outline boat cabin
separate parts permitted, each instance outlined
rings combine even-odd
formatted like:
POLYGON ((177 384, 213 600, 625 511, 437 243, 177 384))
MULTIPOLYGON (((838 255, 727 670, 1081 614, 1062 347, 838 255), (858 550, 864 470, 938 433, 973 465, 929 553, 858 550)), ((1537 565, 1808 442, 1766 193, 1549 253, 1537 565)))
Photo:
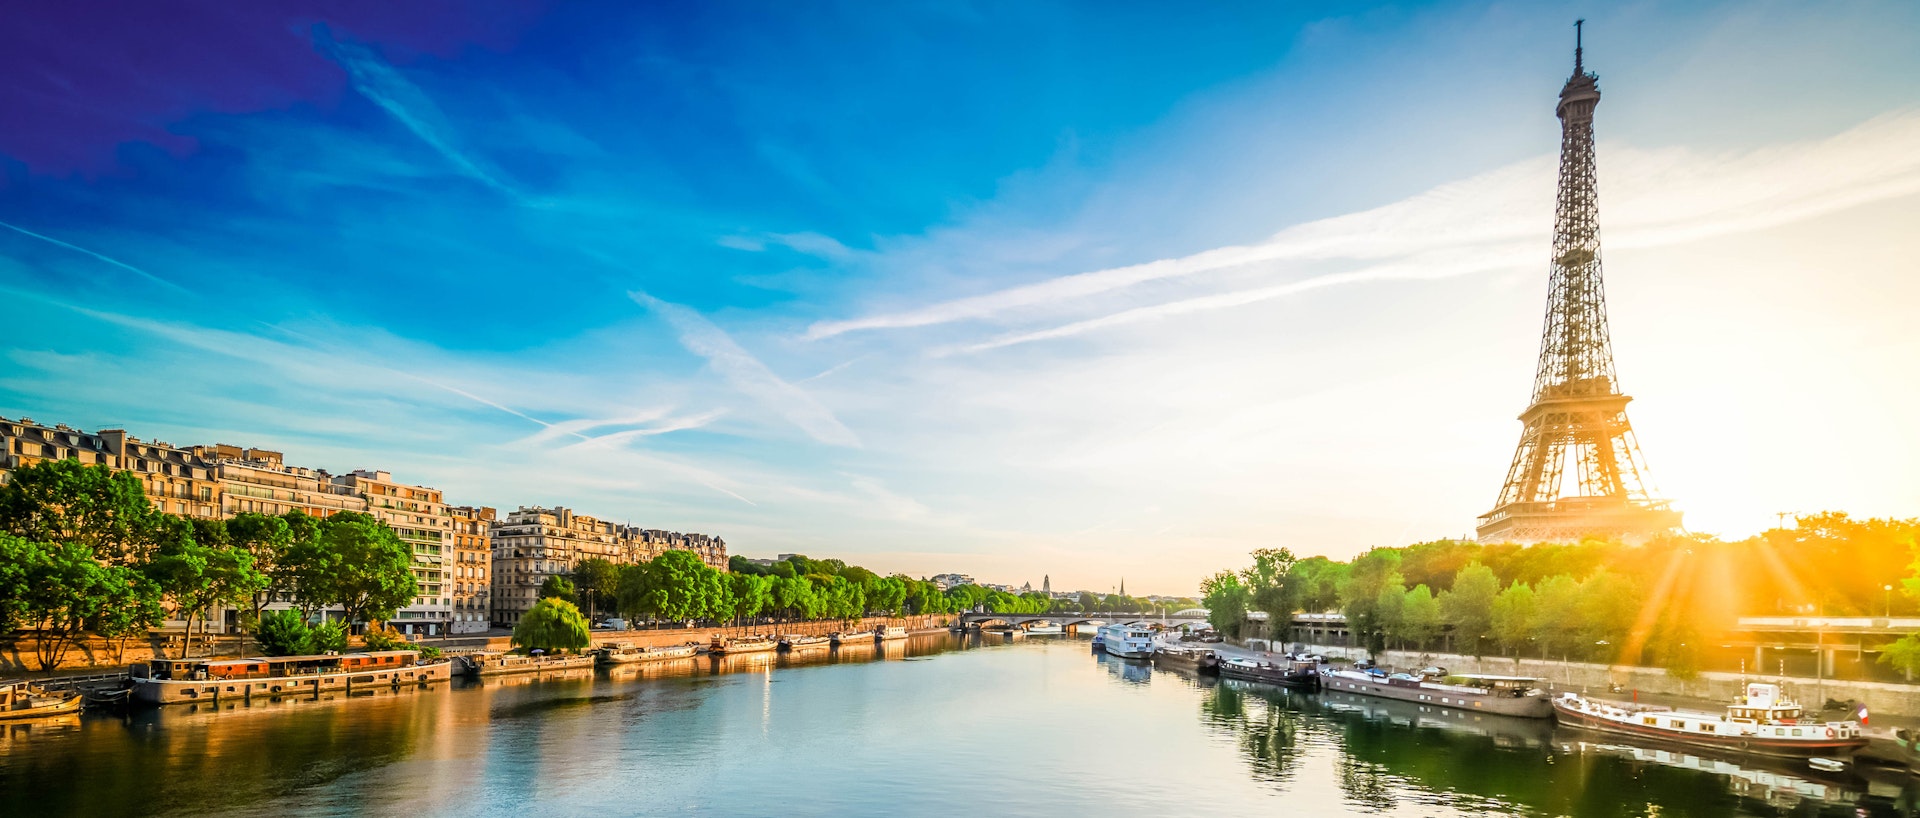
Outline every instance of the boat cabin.
POLYGON ((1538 679, 1531 677, 1467 674, 1452 675, 1449 680, 1458 680, 1458 685, 1481 689, 1493 696, 1520 698, 1538 686, 1538 679))
POLYGON ((1742 696, 1737 696, 1727 710, 1729 719, 1756 721, 1760 723, 1779 722, 1789 722, 1800 719, 1803 708, 1786 695, 1778 685, 1766 683, 1749 683, 1742 696))
POLYGON ((415 665, 420 652, 412 650, 397 650, 350 654, 330 654, 228 659, 154 660, 148 663, 148 678, 180 681, 254 679, 391 669, 415 665))

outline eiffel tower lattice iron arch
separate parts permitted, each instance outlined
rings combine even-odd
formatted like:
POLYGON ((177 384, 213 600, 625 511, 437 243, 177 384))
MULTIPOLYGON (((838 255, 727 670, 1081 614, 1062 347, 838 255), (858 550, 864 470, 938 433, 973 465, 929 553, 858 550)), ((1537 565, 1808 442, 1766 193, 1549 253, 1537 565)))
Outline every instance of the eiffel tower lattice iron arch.
POLYGON ((1556 112, 1563 125, 1549 294, 1531 403, 1521 417, 1523 432, 1495 508, 1481 517, 1476 537, 1483 542, 1568 541, 1588 535, 1609 535, 1635 542, 1680 527, 1680 514, 1653 494, 1650 478, 1625 410, 1632 398, 1618 391, 1606 314, 1597 210, 1593 115, 1601 96, 1596 75, 1584 71, 1582 48, 1577 35, 1574 71, 1561 92, 1556 112), (1563 475, 1570 463, 1578 478, 1577 493, 1562 495, 1563 475))

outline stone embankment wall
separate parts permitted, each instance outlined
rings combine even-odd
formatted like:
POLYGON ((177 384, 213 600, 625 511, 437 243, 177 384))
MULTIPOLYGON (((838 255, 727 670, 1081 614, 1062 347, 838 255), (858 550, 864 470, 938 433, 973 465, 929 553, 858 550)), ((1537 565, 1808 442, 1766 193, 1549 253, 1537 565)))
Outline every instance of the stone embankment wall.
MULTIPOLYGON (((1611 683, 1642 694, 1691 697, 1726 702, 1742 691, 1745 682, 1783 680, 1791 684, 1802 704, 1817 710, 1829 699, 1862 701, 1874 714, 1920 716, 1920 685, 1791 677, 1746 675, 1712 671, 1702 672, 1689 681, 1671 677, 1664 668, 1497 657, 1477 658, 1459 654, 1389 650, 1374 658, 1382 665, 1411 670, 1438 664, 1452 672, 1527 676, 1542 679, 1553 689, 1591 692, 1605 697, 1611 683)), ((1352 660, 1368 658, 1364 649, 1307 645, 1308 650, 1330 657, 1352 660)))
MULTIPOLYGON (((869 617, 850 627, 837 621, 795 623, 744 627, 672 629, 591 632, 593 645, 622 642, 643 646, 661 646, 708 641, 714 633, 793 633, 821 635, 844 630, 867 630, 881 626, 895 626, 918 630, 945 628, 952 618, 943 614, 895 618, 869 617)), ((99 639, 85 640, 68 650, 56 672, 65 673, 123 671, 127 665, 179 656, 178 637, 155 636, 146 641, 128 640, 123 654, 116 657, 113 644, 99 639)), ((30 636, 0 642, 0 677, 40 673, 35 642, 30 636)), ((457 635, 427 639, 423 642, 449 652, 510 649, 510 635, 457 635)), ((195 637, 193 655, 198 658, 240 656, 242 646, 241 637, 216 636, 208 638, 195 637)), ((247 640, 244 655, 260 656, 258 646, 247 640)))

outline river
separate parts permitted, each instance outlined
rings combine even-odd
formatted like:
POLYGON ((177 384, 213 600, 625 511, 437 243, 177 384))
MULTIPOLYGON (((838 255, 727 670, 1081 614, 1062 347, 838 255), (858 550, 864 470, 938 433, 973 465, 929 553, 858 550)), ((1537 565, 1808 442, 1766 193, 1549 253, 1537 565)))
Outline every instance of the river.
POLYGON ((696 660, 558 679, 510 678, 354 699, 190 706, 0 728, 0 816, 496 816, 645 815, 914 816, 952 814, 1007 816, 1372 815, 1567 815, 1571 816, 1914 815, 1914 791, 1900 778, 1879 781, 1709 760, 1639 748, 1582 744, 1583 737, 1552 725, 1201 679, 1091 654, 1084 640, 1038 637, 1015 642, 938 635, 792 660, 771 655, 696 660))

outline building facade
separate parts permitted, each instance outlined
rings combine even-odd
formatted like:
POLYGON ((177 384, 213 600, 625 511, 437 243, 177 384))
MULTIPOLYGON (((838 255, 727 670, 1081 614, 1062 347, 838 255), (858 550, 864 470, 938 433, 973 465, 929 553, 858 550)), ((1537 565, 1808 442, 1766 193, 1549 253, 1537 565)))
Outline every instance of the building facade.
POLYGON ((413 557, 413 570, 419 589, 413 603, 400 609, 388 624, 405 634, 435 636, 447 634, 451 620, 451 599, 446 589, 445 564, 452 533, 452 520, 440 490, 396 482, 386 471, 357 470, 334 478, 334 483, 366 501, 368 513, 389 526, 410 549, 413 557))
POLYGON ((0 445, 4 446, 5 457, 0 459, 0 483, 6 479, 6 472, 41 462, 70 459, 89 465, 100 465, 134 474, 141 482, 148 497, 157 509, 180 516, 210 518, 221 516, 222 488, 209 463, 191 451, 157 441, 143 441, 117 429, 89 433, 60 424, 45 426, 26 418, 15 420, 0 418, 0 445))
POLYGON ((644 529, 608 522, 564 508, 521 507, 493 527, 493 624, 510 628, 538 599, 539 590, 549 577, 569 574, 580 561, 596 558, 617 564, 634 564, 650 560, 669 550, 684 550, 696 554, 706 565, 723 572, 728 570, 726 547, 723 539, 707 535, 644 529))
POLYGON ((448 512, 451 519, 451 549, 445 571, 446 582, 452 602, 450 631, 453 635, 485 632, 491 625, 492 530, 497 518, 496 510, 489 507, 451 507, 448 512))

